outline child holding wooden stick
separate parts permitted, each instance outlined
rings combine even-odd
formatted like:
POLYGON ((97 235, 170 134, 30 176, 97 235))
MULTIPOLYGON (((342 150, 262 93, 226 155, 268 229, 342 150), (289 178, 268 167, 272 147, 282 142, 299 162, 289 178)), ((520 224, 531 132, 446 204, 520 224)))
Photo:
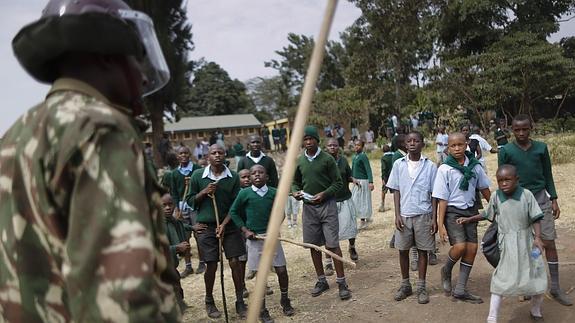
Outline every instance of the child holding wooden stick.
MULTIPOLYGON (((250 168, 250 177, 252 184, 251 188, 247 188, 240 191, 230 210, 230 215, 236 226, 240 228, 247 239, 248 259, 248 266, 250 269, 258 267, 264 244, 264 240, 256 240, 256 235, 265 236, 276 192, 275 188, 267 186, 267 182, 268 176, 264 167, 256 164, 250 168)), ((274 256, 273 263, 280 287, 281 295, 280 303, 286 316, 291 316, 295 313, 288 295, 288 289, 289 281, 285 256, 280 242, 278 242, 276 252, 274 256)), ((273 322, 265 305, 265 299, 260 314, 260 319, 264 322, 273 322)))

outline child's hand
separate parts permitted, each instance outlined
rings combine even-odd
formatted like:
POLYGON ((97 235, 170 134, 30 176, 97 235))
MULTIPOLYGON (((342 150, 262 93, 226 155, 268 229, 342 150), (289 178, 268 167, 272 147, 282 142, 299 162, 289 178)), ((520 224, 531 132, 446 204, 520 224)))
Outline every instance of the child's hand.
POLYGON ((440 242, 443 243, 448 242, 449 240, 448 235, 446 230, 445 225, 440 225, 439 228, 439 232, 440 242))
POLYGON ((321 192, 317 194, 309 201, 313 204, 320 204, 324 201, 325 197, 325 193, 323 192, 321 192))
POLYGON ((395 223, 396 229, 400 231, 401 232, 403 231, 404 225, 403 220, 401 216, 396 216, 395 219, 395 223))
POLYGON ((459 217, 456 221, 457 224, 462 225, 466 224, 470 222, 469 219, 470 218, 463 217, 459 217))
POLYGON ((180 244, 176 245, 176 253, 181 254, 185 254, 185 253, 190 251, 190 246, 188 242, 181 242, 180 244))
POLYGON ((372 191, 374 190, 374 184, 373 183, 369 183, 368 187, 369 185, 369 190, 372 191))
POLYGON ((297 191, 292 193, 292 197, 293 197, 297 200, 299 201, 303 199, 303 193, 301 191, 297 191))
POLYGON ((254 240, 256 235, 255 234, 254 232, 246 228, 244 228, 243 231, 244 235, 246 239, 254 240))
POLYGON ((543 242, 540 237, 535 237, 534 241, 533 242, 533 247, 537 247, 542 253, 545 249, 545 247, 543 243, 543 242))
POLYGON ((224 233, 226 224, 220 224, 216 229, 216 237, 219 238, 223 238, 224 233))
POLYGON ((201 233, 207 229, 207 225, 203 223, 197 223, 192 226, 193 231, 197 233, 201 233))
POLYGON ((556 220, 560 217, 560 209, 558 205, 557 199, 553 199, 552 202, 552 211, 553 215, 556 220))

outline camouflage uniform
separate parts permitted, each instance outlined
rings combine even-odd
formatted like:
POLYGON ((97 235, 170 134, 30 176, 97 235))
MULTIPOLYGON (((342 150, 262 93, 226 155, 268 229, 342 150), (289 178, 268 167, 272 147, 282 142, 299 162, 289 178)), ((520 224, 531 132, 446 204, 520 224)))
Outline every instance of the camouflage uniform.
POLYGON ((59 79, 53 85, 45 101, 24 114, 5 135, 0 151, 0 315, 6 322, 173 322, 182 319, 172 285, 177 279, 169 252, 160 197, 160 187, 145 167, 141 138, 128 109, 114 106, 91 86, 72 79, 59 79))

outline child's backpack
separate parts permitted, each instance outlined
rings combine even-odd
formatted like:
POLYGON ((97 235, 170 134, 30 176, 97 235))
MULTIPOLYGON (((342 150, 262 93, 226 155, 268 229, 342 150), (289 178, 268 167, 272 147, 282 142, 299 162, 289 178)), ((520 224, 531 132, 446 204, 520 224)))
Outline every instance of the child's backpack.
POLYGON ((498 265, 500 257, 500 252, 498 244, 498 229, 497 218, 498 214, 496 206, 497 206, 497 196, 495 196, 494 205, 495 210, 494 219, 493 221, 486 231, 482 239, 481 245, 481 249, 488 262, 495 268, 498 265))

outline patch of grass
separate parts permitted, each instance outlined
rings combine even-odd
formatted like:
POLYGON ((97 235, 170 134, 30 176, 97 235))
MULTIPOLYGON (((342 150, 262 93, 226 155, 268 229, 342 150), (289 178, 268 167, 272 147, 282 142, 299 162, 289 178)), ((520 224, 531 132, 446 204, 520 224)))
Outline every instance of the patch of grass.
POLYGON ((547 136, 538 139, 544 142, 548 145, 551 161, 554 165, 557 164, 563 164, 572 162, 575 155, 575 134, 565 133, 566 134, 547 136))

